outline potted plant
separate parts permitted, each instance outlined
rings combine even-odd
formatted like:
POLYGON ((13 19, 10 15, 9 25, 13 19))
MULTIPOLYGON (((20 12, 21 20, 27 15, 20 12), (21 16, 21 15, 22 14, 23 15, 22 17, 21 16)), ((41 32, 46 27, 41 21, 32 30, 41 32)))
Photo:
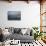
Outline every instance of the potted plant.
POLYGON ((38 28, 39 29, 38 27, 32 27, 35 32, 34 35, 34 39, 35 41, 38 37, 41 38, 42 34, 42 32, 39 32, 38 28))
POLYGON ((37 37, 38 37, 38 33, 37 30, 38 30, 38 27, 32 27, 34 32, 34 40, 36 40, 37 37), (36 32, 37 32, 37 33, 36 32))

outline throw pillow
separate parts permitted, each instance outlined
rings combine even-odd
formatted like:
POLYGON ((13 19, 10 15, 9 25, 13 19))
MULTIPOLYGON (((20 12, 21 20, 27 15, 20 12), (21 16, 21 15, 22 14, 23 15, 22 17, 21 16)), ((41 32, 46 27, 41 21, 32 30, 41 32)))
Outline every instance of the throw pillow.
POLYGON ((14 33, 18 33, 22 30, 19 28, 15 28, 14 31, 14 33))
POLYGON ((21 33, 24 35, 26 33, 27 29, 21 29, 21 33))

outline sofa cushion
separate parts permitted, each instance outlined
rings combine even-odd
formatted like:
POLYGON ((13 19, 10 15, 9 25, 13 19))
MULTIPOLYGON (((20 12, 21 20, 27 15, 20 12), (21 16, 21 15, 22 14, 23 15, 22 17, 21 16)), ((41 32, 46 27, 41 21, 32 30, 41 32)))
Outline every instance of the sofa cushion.
POLYGON ((31 41, 35 39, 33 38, 35 37, 27 35, 23 35, 15 33, 15 34, 9 36, 10 39, 13 40, 11 39, 20 40, 20 42, 33 42, 31 41), (23 41, 23 40, 24 40, 25 41, 23 41))

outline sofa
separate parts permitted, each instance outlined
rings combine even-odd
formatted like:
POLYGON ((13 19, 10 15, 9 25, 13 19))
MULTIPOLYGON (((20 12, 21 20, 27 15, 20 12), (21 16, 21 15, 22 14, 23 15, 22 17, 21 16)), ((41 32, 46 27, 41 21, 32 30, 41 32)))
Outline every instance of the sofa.
POLYGON ((33 32, 31 29, 27 28, 18 28, 10 27, 9 29, 8 27, 8 32, 10 32, 10 35, 6 37, 5 35, 5 39, 10 39, 11 40, 15 39, 16 40, 20 40, 21 43, 32 43, 34 40, 34 38, 32 34, 33 32))

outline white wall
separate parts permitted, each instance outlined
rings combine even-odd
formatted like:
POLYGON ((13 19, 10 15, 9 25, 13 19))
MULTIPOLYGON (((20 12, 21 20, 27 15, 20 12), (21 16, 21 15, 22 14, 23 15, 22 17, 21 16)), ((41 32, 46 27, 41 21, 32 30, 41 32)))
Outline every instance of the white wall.
POLYGON ((40 26, 40 4, 39 3, 34 1, 35 2, 30 2, 28 5, 27 3, 23 1, 24 2, 20 1, 17 2, 16 0, 14 3, 14 1, 11 3, 0 1, 0 27, 12 27, 10 26, 15 27, 23 27, 21 28, 26 27, 39 26, 40 26), (10 11, 21 11, 21 20, 19 21, 8 21, 7 16, 7 12, 10 11))

